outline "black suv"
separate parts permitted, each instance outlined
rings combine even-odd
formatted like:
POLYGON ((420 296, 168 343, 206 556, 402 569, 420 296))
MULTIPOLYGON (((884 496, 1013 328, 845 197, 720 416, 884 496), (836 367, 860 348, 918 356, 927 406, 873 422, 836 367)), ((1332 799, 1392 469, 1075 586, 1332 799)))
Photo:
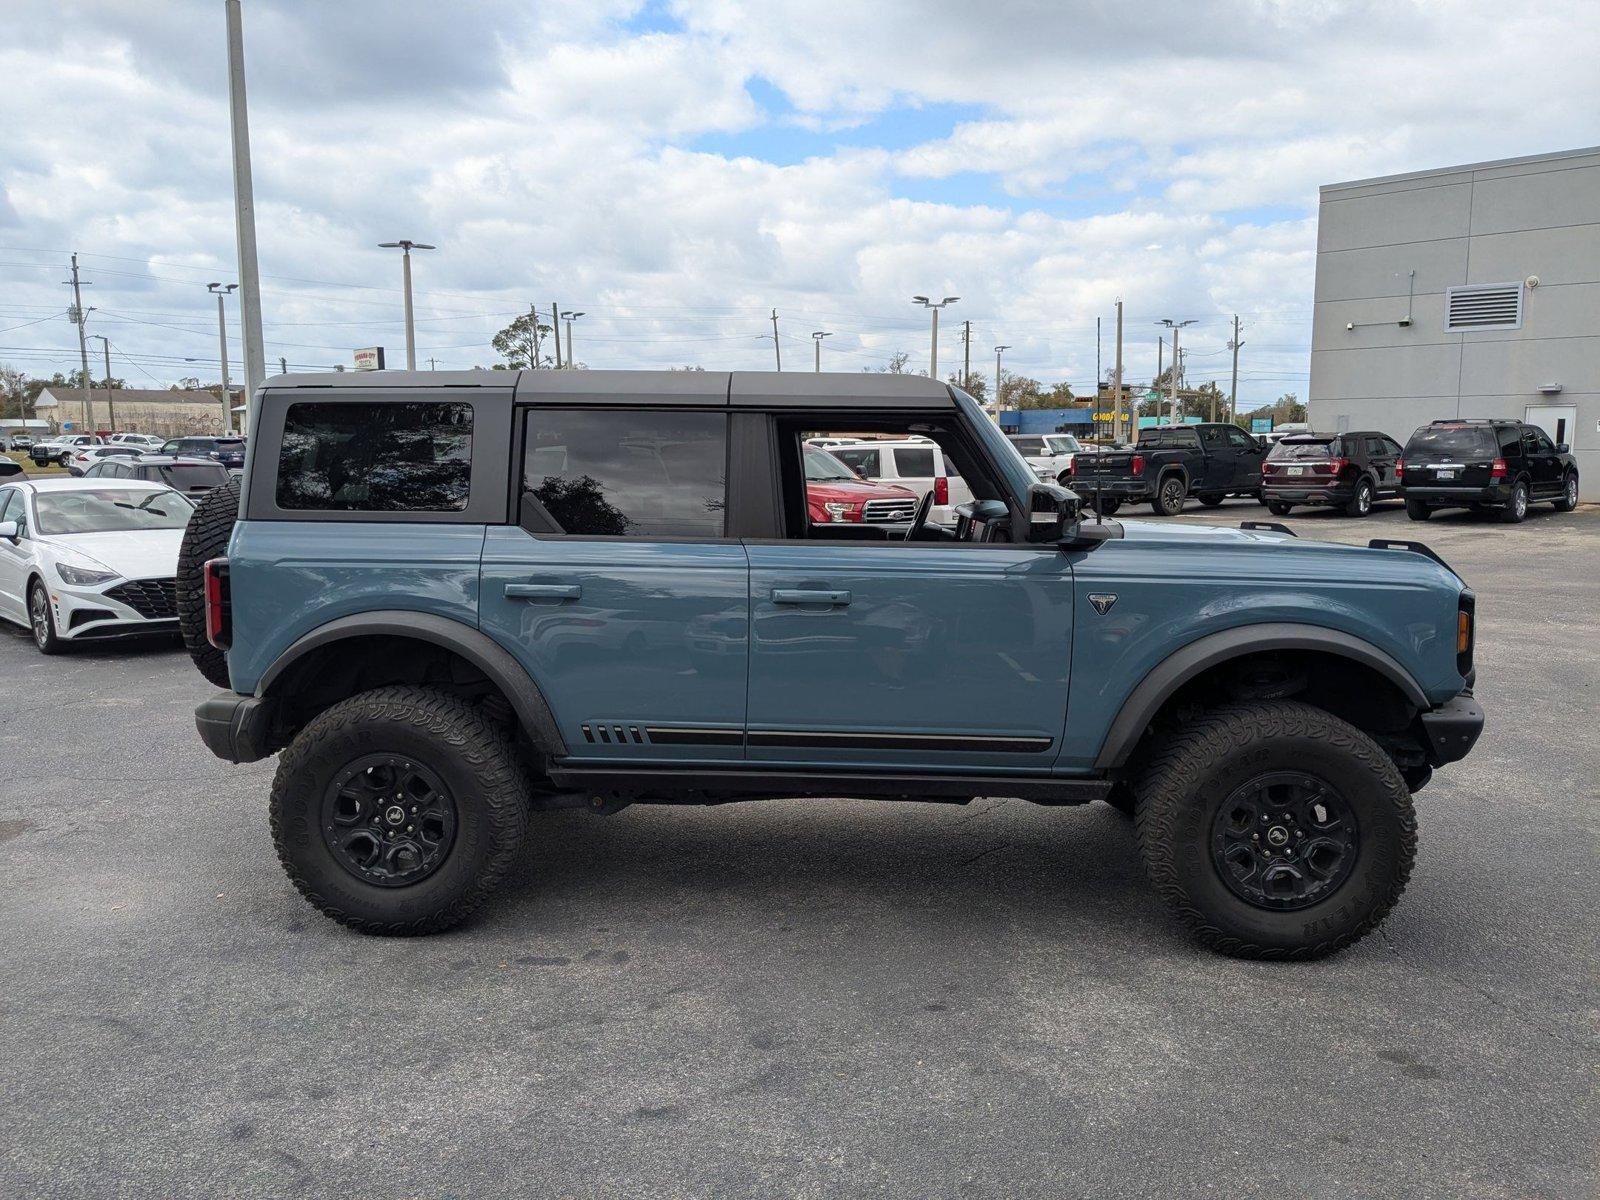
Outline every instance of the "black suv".
POLYGON ((1551 502, 1558 511, 1572 511, 1579 499, 1579 474, 1568 444, 1554 444, 1543 429, 1512 419, 1437 420, 1417 430, 1406 445, 1399 468, 1400 488, 1410 519, 1426 520, 1436 508, 1465 507, 1484 512, 1497 511, 1502 521, 1513 523, 1523 521, 1530 503, 1551 502))
POLYGON ((221 463, 224 467, 242 470, 244 466, 246 443, 243 437, 187 436, 167 440, 157 453, 164 456, 207 459, 221 463))
POLYGON ((1363 431, 1337 434, 1292 434, 1275 443, 1262 467, 1262 500, 1274 515, 1287 515, 1294 505, 1329 505, 1343 507, 1348 516, 1366 517, 1374 501, 1400 495, 1396 466, 1402 452, 1398 443, 1379 431, 1363 431))

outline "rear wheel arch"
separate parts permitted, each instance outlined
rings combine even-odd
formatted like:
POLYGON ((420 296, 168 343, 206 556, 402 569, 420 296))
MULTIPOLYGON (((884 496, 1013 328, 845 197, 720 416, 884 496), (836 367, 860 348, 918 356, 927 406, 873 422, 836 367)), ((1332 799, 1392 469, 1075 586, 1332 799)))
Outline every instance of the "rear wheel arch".
POLYGON ((405 684, 439 687, 505 710, 504 716, 515 720, 531 745, 546 761, 565 755, 566 747, 550 707, 538 684, 509 652, 478 629, 444 616, 399 610, 357 614, 337 619, 306 633, 283 652, 260 679, 255 695, 280 702, 280 723, 292 729, 300 728, 331 704, 377 687, 405 684))
POLYGON ((1409 708, 1408 716, 1429 706, 1426 696, 1410 673, 1388 653, 1352 634, 1309 625, 1277 623, 1236 628, 1210 634, 1173 652, 1151 669, 1125 698, 1106 735, 1094 766, 1105 771, 1126 766, 1159 718, 1183 700, 1186 692, 1263 656, 1288 655, 1292 661, 1303 661, 1303 655, 1345 663, 1389 689, 1386 700, 1409 708))

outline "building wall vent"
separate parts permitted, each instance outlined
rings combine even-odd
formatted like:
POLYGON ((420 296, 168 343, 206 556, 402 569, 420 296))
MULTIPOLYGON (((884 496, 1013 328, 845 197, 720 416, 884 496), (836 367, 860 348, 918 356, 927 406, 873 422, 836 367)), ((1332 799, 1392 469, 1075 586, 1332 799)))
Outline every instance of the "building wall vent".
POLYGON ((1516 329, 1522 326, 1524 285, 1520 282, 1503 284, 1460 286, 1447 289, 1446 330, 1457 331, 1492 329, 1516 329))

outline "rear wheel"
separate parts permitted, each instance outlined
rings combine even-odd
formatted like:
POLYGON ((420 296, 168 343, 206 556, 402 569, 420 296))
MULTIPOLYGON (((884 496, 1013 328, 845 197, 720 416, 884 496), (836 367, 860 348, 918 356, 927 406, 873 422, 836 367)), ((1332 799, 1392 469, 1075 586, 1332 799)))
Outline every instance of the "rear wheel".
POLYGON ((1103 496, 1096 500, 1091 493, 1088 502, 1089 507, 1104 516, 1112 516, 1120 509, 1121 503, 1120 498, 1103 496))
POLYGON ((1231 705, 1202 715, 1165 743, 1140 774, 1136 826, 1142 855, 1152 883, 1182 924, 1203 943, 1220 952, 1250 958, 1310 959, 1336 951, 1362 938, 1382 921, 1403 892, 1415 856, 1416 824, 1408 788, 1390 757, 1366 734, 1322 710, 1293 700, 1231 705))
POLYGON ((206 636, 205 600, 203 570, 205 562, 225 554, 238 515, 240 488, 239 480, 232 478, 207 494, 198 504, 188 523, 181 543, 176 580, 176 604, 180 628, 185 646, 199 672, 216 687, 227 688, 230 681, 225 653, 210 644, 206 636))
POLYGON ((1268 501, 1267 504, 1268 511, 1273 515, 1280 516, 1288 516, 1292 508, 1290 504, 1277 501, 1268 501))
POLYGON ((1159 515, 1174 516, 1181 513, 1187 494, 1187 487, 1181 476, 1172 473, 1160 480, 1156 494, 1152 501, 1153 510, 1159 515))
POLYGON ((1505 523, 1521 523, 1527 515, 1529 496, 1527 484, 1520 480, 1515 483, 1509 500, 1499 514, 1500 520, 1505 523))
POLYGON ((294 886, 326 916, 365 933, 415 935, 443 931, 466 919, 493 891, 520 849, 530 805, 528 782, 515 749, 503 731, 466 703, 440 692, 415 687, 388 687, 353 696, 324 711, 299 733, 281 757, 270 795, 270 824, 280 859, 294 886))
POLYGON ((1372 506, 1374 493, 1371 481, 1364 478, 1357 482, 1355 493, 1344 509, 1346 514, 1352 517, 1365 517, 1370 513, 1372 506))
POLYGON ((1569 472, 1565 480, 1560 498, 1554 504, 1556 511, 1567 512, 1573 511, 1578 504, 1579 490, 1579 479, 1576 472, 1569 472))
POLYGON ((1404 503, 1407 516, 1414 521, 1427 521, 1431 515, 1431 509, 1423 501, 1407 498, 1404 503))

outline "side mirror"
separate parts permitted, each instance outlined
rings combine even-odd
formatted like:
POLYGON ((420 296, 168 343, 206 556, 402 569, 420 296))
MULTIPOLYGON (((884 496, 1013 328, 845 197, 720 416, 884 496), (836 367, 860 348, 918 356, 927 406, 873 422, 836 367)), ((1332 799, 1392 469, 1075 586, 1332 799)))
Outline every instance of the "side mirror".
POLYGON ((17 521, 0 521, 0 538, 15 543, 19 538, 19 525, 17 521))
POLYGON ((1556 452, 1560 454, 1565 454, 1570 453, 1570 445, 1567 443, 1560 443, 1556 445, 1556 452))
POLYGON ((1042 482, 1033 483, 1028 492, 1028 526, 1023 540, 1036 543, 1057 542, 1063 538, 1069 526, 1076 524, 1079 510, 1079 499, 1075 493, 1054 483, 1042 482))

